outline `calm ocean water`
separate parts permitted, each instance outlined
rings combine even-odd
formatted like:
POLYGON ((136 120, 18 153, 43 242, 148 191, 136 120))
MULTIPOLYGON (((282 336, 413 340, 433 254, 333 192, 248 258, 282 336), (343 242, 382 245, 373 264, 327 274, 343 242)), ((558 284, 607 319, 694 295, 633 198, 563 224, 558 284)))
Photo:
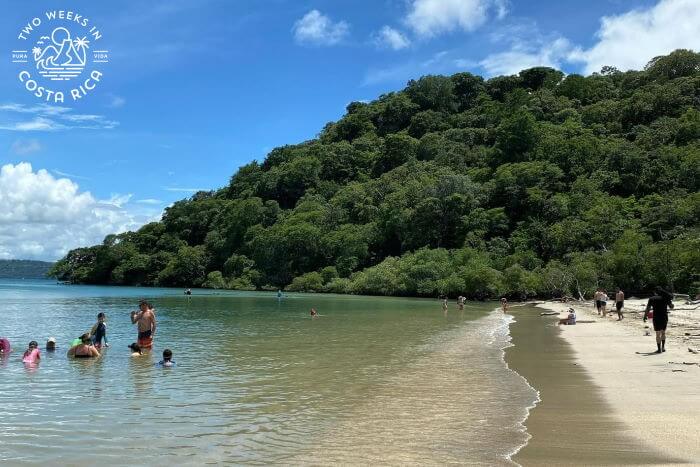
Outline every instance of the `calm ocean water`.
POLYGON ((437 300, 291 294, 279 302, 274 294, 197 291, 189 301, 180 290, 55 285, 48 281, 0 281, 0 337, 10 338, 15 352, 0 361, 0 462, 4 465, 28 464, 77 465, 88 463, 112 465, 149 465, 357 463, 422 464, 462 463, 488 465, 509 464, 508 457, 528 440, 521 424, 537 395, 525 380, 505 367, 502 349, 509 344, 508 318, 492 312, 493 304, 468 304, 463 313, 453 306, 446 315, 437 300), (135 340, 135 330, 128 317, 142 296, 155 303, 159 326, 153 355, 130 359, 127 345, 135 340), (106 312, 110 347, 99 361, 69 361, 65 355, 70 341, 90 328, 100 310, 106 312), (26 368, 20 357, 30 339, 44 344, 49 335, 58 338, 59 351, 44 355, 37 368, 26 368), (174 350, 177 368, 164 370, 153 366, 166 346, 174 350), (313 305, 323 317, 311 321, 307 312, 313 305))

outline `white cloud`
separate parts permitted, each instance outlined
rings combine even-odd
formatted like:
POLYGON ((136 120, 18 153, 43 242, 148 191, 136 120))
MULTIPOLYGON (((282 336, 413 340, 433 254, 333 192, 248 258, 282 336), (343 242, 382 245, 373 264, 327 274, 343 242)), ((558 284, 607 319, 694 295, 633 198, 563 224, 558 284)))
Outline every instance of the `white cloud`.
POLYGON ((71 108, 44 104, 28 106, 21 104, 11 103, 9 104, 0 104, 0 130, 24 132, 37 131, 57 131, 73 129, 87 129, 102 130, 115 128, 119 123, 109 119, 102 115, 80 114, 73 113, 71 108))
POLYGON ((14 142, 11 147, 11 152, 17 155, 21 155, 22 156, 31 154, 40 151, 42 147, 41 143, 35 139, 23 140, 21 139, 14 142))
POLYGON ((409 39, 401 32, 388 26, 385 26, 375 35, 374 40, 375 44, 379 47, 388 48, 395 50, 400 50, 409 47, 411 43, 409 39))
POLYGON ((528 41, 518 41, 512 45, 510 50, 489 55, 478 63, 489 76, 516 74, 522 70, 538 66, 546 66, 556 68, 561 68, 561 63, 565 61, 571 50, 571 45, 567 39, 559 37, 549 41, 544 42, 532 38, 528 41))
POLYGON ((292 30, 296 41, 301 44, 308 44, 324 46, 335 45, 344 39, 349 33, 349 25, 343 21, 334 22, 327 16, 316 10, 311 10, 303 17, 295 22, 292 30))
POLYGON ((136 203, 144 204, 149 205, 158 205, 163 204, 163 201, 162 201, 158 199, 152 199, 148 198, 150 199, 142 199, 136 200, 136 203))
POLYGON ((81 192, 76 182, 63 178, 56 178, 45 170, 34 171, 29 163, 20 163, 16 165, 9 164, 0 168, 0 258, 56 259, 62 256, 70 249, 100 243, 106 235, 137 228, 154 217, 144 214, 135 214, 120 206, 96 199, 88 192, 81 192))
POLYGON ((696 0, 661 0, 655 6, 645 9, 638 9, 616 16, 602 17, 601 26, 597 34, 598 42, 589 49, 578 49, 570 55, 570 60, 583 62, 585 73, 597 72, 605 65, 614 66, 622 70, 641 69, 650 60, 656 56, 667 54, 678 48, 700 50, 700 34, 698 30, 700 23, 700 2, 696 0))
POLYGON ((112 206, 119 208, 128 203, 133 196, 133 194, 112 194, 108 200, 101 201, 102 204, 112 206))
POLYGON ((52 169, 51 171, 57 175, 64 177, 82 180, 90 180, 90 178, 88 177, 83 176, 64 172, 57 169, 52 169))
POLYGON ((120 96, 115 95, 111 94, 110 96, 109 94, 110 100, 108 107, 113 108, 119 108, 123 107, 126 103, 126 99, 120 96))
POLYGON ((406 24, 418 35, 424 37, 431 37, 443 33, 461 29, 468 32, 477 29, 487 21, 491 10, 495 10, 497 18, 503 18, 507 13, 507 2, 503 0, 412 0, 410 10, 405 20, 406 24))

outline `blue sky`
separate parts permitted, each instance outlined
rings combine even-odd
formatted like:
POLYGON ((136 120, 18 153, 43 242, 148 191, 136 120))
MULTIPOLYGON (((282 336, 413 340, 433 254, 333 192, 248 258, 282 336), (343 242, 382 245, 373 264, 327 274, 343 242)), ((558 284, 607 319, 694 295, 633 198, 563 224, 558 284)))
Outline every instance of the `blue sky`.
POLYGON ((11 213, 0 217, 0 256, 53 259, 82 242, 99 242, 104 233, 131 228, 158 217, 164 207, 196 190, 223 187, 238 167, 254 159, 261 160, 272 147, 312 139, 327 122, 341 117, 349 101, 374 99, 382 93, 402 88, 409 79, 432 73, 449 74, 465 70, 486 76, 515 72, 524 67, 539 65, 557 66, 568 72, 590 72, 607 63, 625 69, 642 67, 651 57, 681 47, 700 49, 697 29, 700 19, 700 2, 689 0, 634 1, 602 0, 577 1, 461 0, 381 0, 375 1, 269 0, 68 1, 31 2, 6 0, 0 22, 0 136, 0 208, 11 213), (89 18, 103 33, 99 46, 110 50, 110 63, 101 65, 104 76, 97 89, 78 102, 67 102, 54 109, 26 91, 17 78, 22 65, 10 63, 10 52, 18 47, 17 35, 23 24, 48 10, 72 10, 89 18), (75 218, 65 215, 75 209, 75 218))

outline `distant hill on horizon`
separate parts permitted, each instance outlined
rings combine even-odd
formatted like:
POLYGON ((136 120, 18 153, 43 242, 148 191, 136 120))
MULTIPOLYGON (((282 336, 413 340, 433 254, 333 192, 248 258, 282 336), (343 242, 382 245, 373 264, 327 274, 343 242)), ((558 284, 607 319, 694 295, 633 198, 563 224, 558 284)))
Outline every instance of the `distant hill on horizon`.
POLYGON ((0 278, 27 279, 46 278, 47 273, 54 263, 41 261, 29 260, 0 260, 0 278))

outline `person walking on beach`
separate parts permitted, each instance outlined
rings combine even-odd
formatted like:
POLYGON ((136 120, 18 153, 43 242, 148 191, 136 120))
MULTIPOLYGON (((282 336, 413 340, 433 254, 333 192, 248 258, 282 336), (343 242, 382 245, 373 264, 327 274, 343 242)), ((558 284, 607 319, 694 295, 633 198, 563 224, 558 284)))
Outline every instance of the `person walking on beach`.
POLYGON ((619 288, 618 287, 615 297, 615 303, 616 309, 618 316, 618 321, 622 320, 624 317, 622 311, 622 310, 624 306, 624 300, 625 296, 623 291, 619 288))
POLYGON ((655 295, 649 298, 646 308, 643 321, 647 322, 647 315, 650 309, 654 310, 652 319, 654 330, 656 334, 657 351, 654 353, 660 353, 665 352, 665 333, 668 321, 668 308, 674 309, 672 301, 672 295, 659 287, 655 288, 655 295))
POLYGON ((606 293, 602 288, 598 288, 594 296, 595 305, 597 309, 599 315, 605 317, 607 316, 606 307, 606 303, 608 298, 606 293))
POLYGON ((140 312, 133 311, 131 314, 131 318, 132 324, 137 324, 138 336, 137 342, 142 350, 148 350, 152 349, 153 341, 156 331, 156 319, 154 310, 150 303, 144 300, 139 303, 140 312))

